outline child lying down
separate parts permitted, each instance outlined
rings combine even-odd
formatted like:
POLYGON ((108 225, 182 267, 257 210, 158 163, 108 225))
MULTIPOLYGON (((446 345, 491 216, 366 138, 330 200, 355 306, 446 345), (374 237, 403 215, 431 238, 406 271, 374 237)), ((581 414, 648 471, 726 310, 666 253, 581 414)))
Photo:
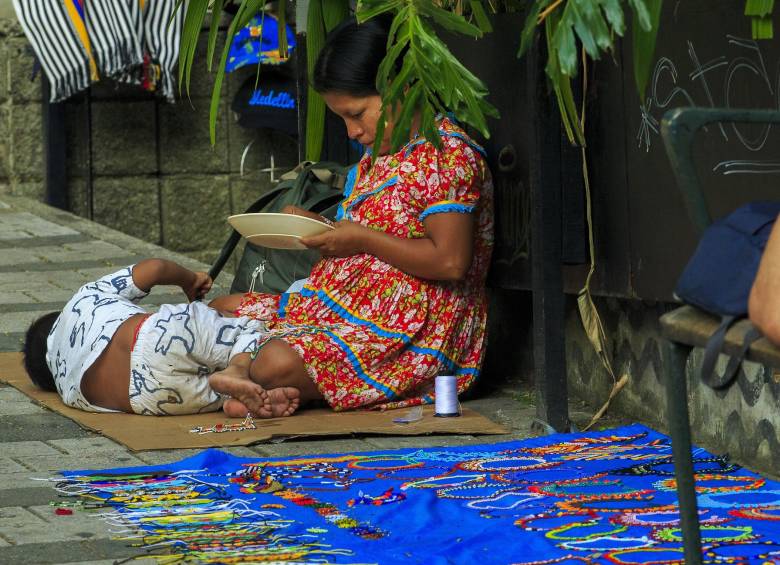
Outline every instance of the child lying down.
POLYGON ((197 300, 210 290, 212 281, 206 273, 191 271, 171 261, 160 259, 148 259, 82 286, 60 312, 50 313, 33 322, 26 334, 24 349, 24 365, 32 381, 42 389, 58 392, 66 405, 87 411, 102 412, 118 411, 149 415, 178 415, 223 410, 229 417, 275 417, 291 415, 299 406, 297 389, 287 387, 265 390, 248 376, 237 376, 235 372, 222 372, 231 360, 250 366, 265 328, 262 322, 217 311, 197 300), (149 313, 137 304, 156 285, 178 285, 191 302, 180 304, 163 304, 157 313, 149 313))

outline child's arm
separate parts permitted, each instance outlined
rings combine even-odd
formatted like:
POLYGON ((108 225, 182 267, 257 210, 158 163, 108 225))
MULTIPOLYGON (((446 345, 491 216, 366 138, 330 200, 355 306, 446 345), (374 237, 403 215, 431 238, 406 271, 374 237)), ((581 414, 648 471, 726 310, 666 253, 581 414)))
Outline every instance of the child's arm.
POLYGON ((172 261, 164 259, 147 259, 136 264, 132 271, 133 281, 138 288, 145 292, 149 292, 155 285, 175 285, 181 287, 190 301, 201 298, 206 295, 211 288, 212 281, 208 274, 203 272, 193 272, 172 261))

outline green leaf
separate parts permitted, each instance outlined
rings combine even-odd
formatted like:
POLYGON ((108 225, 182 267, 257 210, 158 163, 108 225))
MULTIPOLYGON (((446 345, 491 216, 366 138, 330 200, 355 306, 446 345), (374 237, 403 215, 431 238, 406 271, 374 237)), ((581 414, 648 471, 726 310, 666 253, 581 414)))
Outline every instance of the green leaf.
POLYGON ((321 157, 324 134, 324 124, 326 112, 326 108, 325 103, 321 95, 312 89, 308 89, 307 96, 306 123, 306 151, 305 149, 306 160, 315 161, 319 161, 321 157))
POLYGON ((652 68, 654 58, 656 41, 660 19, 662 4, 662 0, 647 0, 650 20, 650 29, 646 30, 637 25, 633 26, 632 34, 634 78, 637 90, 640 100, 644 102, 645 98, 645 92, 652 68))
POLYGON ((212 15, 208 37, 207 52, 207 69, 211 73, 216 44, 219 28, 219 21, 223 10, 224 0, 214 0, 214 3, 212 7, 212 15))
POLYGON ((421 2, 419 6, 420 13, 431 18, 439 25, 448 30, 477 38, 482 37, 482 31, 477 27, 467 22, 465 18, 454 13, 443 9, 431 3, 421 2))
POLYGON ((771 16, 769 17, 754 17, 751 22, 752 36, 755 39, 773 39, 773 22, 771 16))
POLYGON ((653 28, 651 12, 645 3, 651 0, 628 0, 629 5, 632 7, 635 17, 635 23, 639 23, 639 25, 644 31, 649 31, 653 28))
POLYGON ((423 105, 421 113, 421 130, 425 139, 433 144, 436 148, 441 148, 441 140, 435 120, 435 115, 431 106, 423 105))
POLYGON ((326 33, 330 31, 334 28, 341 22, 349 16, 349 0, 324 0, 321 9, 326 33))
MULTIPOLYGON (((595 36, 600 33, 606 33, 606 26, 599 30, 598 20, 587 13, 587 9, 590 5, 585 4, 584 9, 579 6, 577 0, 570 0, 564 9, 564 15, 559 26, 573 27, 576 32, 586 51, 591 57, 598 58, 599 54, 599 42, 595 36)), ((561 60, 562 68, 565 74, 573 75, 577 72, 566 72, 571 69, 561 60)), ((576 61, 576 43, 574 46, 576 61)))
MULTIPOLYGON (((395 73, 396 61, 400 56, 404 49, 408 47, 409 41, 408 37, 404 37, 389 49, 386 56, 380 64, 377 71, 377 75, 376 84, 378 93, 384 92, 394 73, 395 73)), ((406 65, 408 60, 403 63, 406 65)))
POLYGON ((549 51, 549 56, 557 58, 560 73, 567 76, 571 76, 576 75, 576 71, 578 67, 578 56, 575 37, 573 30, 564 21, 556 22, 550 15, 547 20, 553 30, 547 32, 552 44, 549 51))
MULTIPOLYGON (((349 15, 349 0, 312 0, 309 4, 307 31, 306 37, 307 45, 307 75, 311 77, 317 58, 325 43, 327 31, 331 30, 349 15)), ((307 160, 318 161, 321 157, 323 144, 326 107, 322 96, 312 88, 307 88, 305 156, 307 160)))
POLYGON ((551 82, 559 108, 562 125, 571 144, 578 143, 585 145, 584 134, 581 130, 577 113, 576 104, 574 100, 569 76, 564 75, 559 65, 559 57, 555 55, 554 40, 554 31, 559 24, 561 18, 561 14, 553 13, 545 20, 545 32, 549 56, 547 60, 546 73, 551 82))
MULTIPOLYGON (((311 88, 307 88, 306 127, 306 148, 305 152, 307 160, 318 161, 321 156, 324 133, 325 105, 321 96, 311 88)), ((308 75, 311 76, 317 57, 325 42, 326 33, 323 12, 323 0, 310 0, 307 21, 307 61, 308 75)))
POLYGON ((221 98, 221 90, 225 75, 225 68, 230 47, 233 38, 239 29, 243 28, 256 13, 258 13, 264 4, 264 0, 243 0, 228 29, 225 45, 223 47, 220 61, 217 71, 210 106, 209 121, 210 141, 213 146, 216 142, 216 123, 218 115, 221 98))
MULTIPOLYGON (((277 14, 278 26, 278 36, 279 54, 282 59, 288 59, 288 49, 286 23, 286 1, 278 2, 277 14)), ((261 31, 261 39, 262 37, 262 29, 261 31)))
POLYGON ((763 18, 772 14, 774 6, 774 0, 746 0, 746 2, 744 14, 748 16, 757 16, 755 17, 763 18))
POLYGON ((385 13, 397 13, 403 6, 405 2, 397 0, 393 1, 373 0, 360 0, 356 14, 357 22, 362 23, 378 15, 385 13))
POLYGON ((619 0, 602 0, 601 7, 611 28, 618 36, 623 37, 625 30, 625 20, 623 10, 619 0))
POLYGON ((526 17, 521 36, 520 48, 519 48, 517 56, 520 57, 525 54, 530 46, 537 28, 539 16, 542 11, 551 4, 552 0, 536 0, 531 7, 526 17))
POLYGON ((489 33, 493 31, 492 26, 482 3, 480 0, 470 0, 469 3, 473 15, 479 29, 484 33, 489 33))
MULTIPOLYGON (((414 115, 420 115, 420 128, 433 144, 440 144, 435 121, 436 114, 451 110, 457 119, 476 128, 487 137, 489 133, 485 116, 498 116, 497 110, 484 99, 487 94, 484 84, 458 61, 436 34, 431 23, 471 36, 482 32, 460 16, 444 11, 429 0, 409 0, 405 2, 380 2, 376 0, 361 1, 358 7, 358 21, 365 21, 367 13, 373 14, 384 13, 396 7, 388 44, 388 51, 379 68, 377 75, 377 88, 382 96, 383 104, 382 120, 393 112, 398 111, 391 140, 393 151, 410 139, 414 115), (403 66, 396 72, 395 61, 404 53, 403 66)), ((378 123, 374 149, 375 158, 381 145, 380 131, 384 131, 384 123, 378 123)))
POLYGON ((773 39, 773 27, 772 14, 774 7, 774 0, 746 0, 744 14, 751 17, 751 26, 753 39, 773 39))
POLYGON ((184 86, 188 95, 190 83, 192 65, 200 34, 201 27, 205 18, 206 13, 208 6, 208 0, 192 0, 189 4, 186 11, 181 34, 181 41, 179 57, 179 90, 184 86))
POLYGON ((391 139, 392 146, 402 146, 410 139, 411 135, 405 135, 406 131, 410 130, 417 106, 417 103, 423 92, 422 84, 416 82, 409 90, 404 98, 401 111, 397 119, 391 139))

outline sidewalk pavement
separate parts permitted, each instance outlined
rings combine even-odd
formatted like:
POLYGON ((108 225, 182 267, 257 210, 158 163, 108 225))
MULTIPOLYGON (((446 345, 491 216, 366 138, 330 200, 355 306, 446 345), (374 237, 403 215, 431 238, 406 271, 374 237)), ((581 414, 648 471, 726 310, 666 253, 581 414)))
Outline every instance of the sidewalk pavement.
MULTIPOLYGON (((132 452, 109 439, 83 429, 69 419, 41 407, 11 387, 0 384, 0 563, 56 563, 107 564, 139 554, 139 550, 112 539, 107 526, 94 514, 75 509, 73 515, 56 516, 50 503, 58 499, 50 484, 30 479, 53 477, 59 469, 95 469, 164 463, 190 456, 198 450, 184 449, 132 452)), ((0 195, 0 351, 19 351, 25 328, 38 316, 61 308, 79 285, 147 257, 167 257, 196 270, 207 270, 208 266, 89 221, 29 199, 0 195)), ((488 443, 533 435, 530 426, 536 410, 519 391, 502 390, 468 403, 470 407, 512 429, 508 436, 499 436, 343 437, 310 441, 289 441, 225 449, 238 456, 289 456, 319 453, 351 452, 410 447, 488 443)), ((154 290, 146 303, 181 302, 181 292, 173 286, 154 290)), ((217 280, 212 294, 228 292, 230 277, 223 274, 217 280)), ((576 421, 588 421, 581 405, 571 405, 571 416, 576 421)))

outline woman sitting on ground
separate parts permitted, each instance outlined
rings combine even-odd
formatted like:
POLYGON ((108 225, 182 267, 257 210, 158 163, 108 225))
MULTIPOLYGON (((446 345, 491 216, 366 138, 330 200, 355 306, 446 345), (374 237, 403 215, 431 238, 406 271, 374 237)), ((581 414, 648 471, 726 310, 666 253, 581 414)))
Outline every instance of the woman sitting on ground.
MULTIPOLYGON (((400 407, 432 402, 436 375, 456 374, 458 392, 463 393, 478 377, 485 349, 487 305, 485 283, 493 242, 492 180, 481 149, 449 119, 442 117, 437 122, 442 141, 441 149, 415 134, 403 148, 391 154, 389 140, 395 124, 387 122, 379 154, 373 164, 369 150, 350 173, 334 230, 301 240, 307 247, 321 251, 322 259, 314 266, 302 292, 278 295, 244 294, 236 313, 266 321, 271 332, 262 340, 256 363, 252 364, 252 378, 266 388, 293 387, 299 391, 301 403, 323 398, 334 410, 400 407)), ((382 101, 375 84, 378 67, 386 52, 390 19, 377 16, 361 25, 352 20, 339 25, 329 36, 313 70, 313 88, 322 94, 328 107, 344 120, 350 138, 372 148, 382 101)), ((247 374, 248 366, 231 366, 226 371, 247 374)), ((305 210, 291 209, 286 212, 322 218, 305 210)), ((228 297, 215 306, 225 309, 231 305, 228 297)))

